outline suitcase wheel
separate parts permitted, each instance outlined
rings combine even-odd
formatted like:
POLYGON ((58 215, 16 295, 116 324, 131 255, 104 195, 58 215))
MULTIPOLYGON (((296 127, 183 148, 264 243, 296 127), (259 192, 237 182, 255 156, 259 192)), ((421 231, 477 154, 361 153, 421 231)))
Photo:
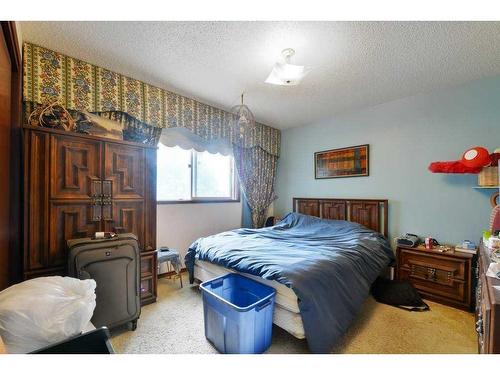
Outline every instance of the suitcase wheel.
POLYGON ((137 329, 137 320, 133 320, 131 323, 132 327, 131 325, 131 330, 134 331, 137 329))

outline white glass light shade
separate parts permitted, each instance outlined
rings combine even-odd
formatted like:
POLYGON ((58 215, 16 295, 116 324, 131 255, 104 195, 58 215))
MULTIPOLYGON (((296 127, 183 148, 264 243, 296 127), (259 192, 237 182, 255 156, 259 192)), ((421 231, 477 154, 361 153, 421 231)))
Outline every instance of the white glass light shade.
POLYGON ((304 66, 296 65, 285 63, 281 63, 277 62, 274 66, 270 74, 265 82, 270 84, 291 86, 299 84, 302 79, 307 75, 307 71, 306 71, 304 66))

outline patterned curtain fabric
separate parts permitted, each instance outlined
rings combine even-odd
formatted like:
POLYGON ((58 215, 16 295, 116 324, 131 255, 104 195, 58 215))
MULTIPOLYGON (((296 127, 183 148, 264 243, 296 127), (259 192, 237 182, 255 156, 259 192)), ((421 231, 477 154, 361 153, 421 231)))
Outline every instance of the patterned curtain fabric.
POLYGON ((233 145, 233 151, 242 188, 251 210, 253 227, 262 227, 265 221, 267 208, 275 198, 274 185, 277 162, 280 152, 280 130, 258 123, 252 131, 246 132, 242 138, 231 126, 232 114, 222 110, 88 63, 26 42, 23 47, 23 96, 26 119, 36 106, 57 100, 70 111, 87 111, 119 122, 124 125, 124 136, 130 140, 147 138, 149 144, 158 144, 162 128, 182 127, 208 141, 224 139, 233 145))
POLYGON ((247 200, 245 194, 241 194, 242 206, 242 227, 245 228, 253 228, 252 217, 251 210, 247 200))
POLYGON ((258 228, 263 227, 266 219, 267 210, 270 204, 277 198, 274 191, 274 185, 277 167, 277 163, 278 157, 271 154, 259 147, 247 148, 236 146, 233 146, 233 153, 235 160, 236 167, 243 191, 251 211, 253 228, 258 228))
POLYGON ((69 110, 84 111, 101 114, 114 113, 121 119, 124 113, 138 123, 157 128, 165 128, 182 127, 209 141, 222 138, 228 140, 233 144, 246 148, 260 147, 271 155, 279 156, 280 148, 280 130, 258 123, 254 131, 247 133, 242 140, 230 125, 233 114, 222 110, 105 69, 26 42, 23 47, 23 95, 26 111, 35 106, 57 100, 69 110))

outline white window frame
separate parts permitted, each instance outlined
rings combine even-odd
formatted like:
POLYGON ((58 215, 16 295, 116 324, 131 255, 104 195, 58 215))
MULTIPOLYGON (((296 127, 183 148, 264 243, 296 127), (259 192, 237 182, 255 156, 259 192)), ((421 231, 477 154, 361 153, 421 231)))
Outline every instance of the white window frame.
POLYGON ((235 166, 234 156, 232 159, 230 174, 230 181, 229 181, 231 193, 232 193, 231 197, 199 197, 195 196, 196 180, 197 151, 192 149, 189 150, 191 155, 189 167, 191 171, 190 190, 191 199, 165 200, 157 200, 157 204, 171 204, 194 203, 213 203, 236 202, 240 202, 240 187, 235 166))

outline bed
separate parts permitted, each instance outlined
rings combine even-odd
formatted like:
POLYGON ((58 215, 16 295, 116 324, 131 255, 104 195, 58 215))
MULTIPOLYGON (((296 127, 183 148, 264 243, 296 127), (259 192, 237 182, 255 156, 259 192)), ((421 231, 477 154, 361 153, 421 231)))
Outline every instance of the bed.
POLYGON ((300 340, 306 338, 311 351, 319 353, 329 352, 359 311, 369 292, 371 284, 393 259, 393 254, 387 239, 388 201, 375 199, 335 199, 293 198, 294 212, 287 215, 273 227, 258 229, 239 229, 199 239, 192 244, 186 256, 186 265, 190 274, 190 281, 196 280, 203 281, 231 272, 238 272, 275 288, 277 292, 273 322, 300 340))

